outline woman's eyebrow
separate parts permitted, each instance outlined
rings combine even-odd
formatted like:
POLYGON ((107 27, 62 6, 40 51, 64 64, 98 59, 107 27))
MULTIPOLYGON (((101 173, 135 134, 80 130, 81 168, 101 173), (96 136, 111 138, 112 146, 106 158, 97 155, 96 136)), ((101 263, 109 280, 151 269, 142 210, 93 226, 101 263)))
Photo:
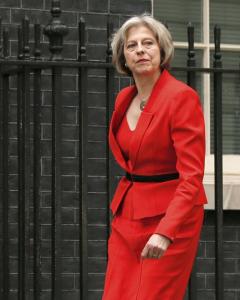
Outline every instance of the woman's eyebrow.
POLYGON ((135 42, 137 41, 135 40, 126 40, 126 43, 135 42))
MULTIPOLYGON (((154 38, 150 37, 145 37, 140 40, 154 40, 154 38)), ((135 40, 127 40, 126 43, 135 42, 137 41, 135 40)))

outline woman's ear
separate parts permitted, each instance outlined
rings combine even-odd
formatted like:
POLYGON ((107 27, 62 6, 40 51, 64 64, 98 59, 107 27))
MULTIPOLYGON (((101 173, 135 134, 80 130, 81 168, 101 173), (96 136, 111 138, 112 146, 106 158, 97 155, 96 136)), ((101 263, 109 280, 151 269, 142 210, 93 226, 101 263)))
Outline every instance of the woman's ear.
POLYGON ((160 49, 160 60, 161 58, 160 65, 162 67, 164 67, 162 64, 165 59, 165 53, 163 49, 160 49))

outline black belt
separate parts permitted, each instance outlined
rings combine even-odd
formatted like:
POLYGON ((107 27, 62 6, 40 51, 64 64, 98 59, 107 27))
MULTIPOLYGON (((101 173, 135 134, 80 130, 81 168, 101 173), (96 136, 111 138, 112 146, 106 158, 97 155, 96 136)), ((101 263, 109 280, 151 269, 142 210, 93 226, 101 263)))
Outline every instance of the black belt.
POLYGON ((161 175, 141 175, 131 174, 127 172, 126 173, 125 178, 126 176, 127 180, 134 182, 162 182, 177 179, 179 178, 179 174, 180 173, 159 174, 161 175))

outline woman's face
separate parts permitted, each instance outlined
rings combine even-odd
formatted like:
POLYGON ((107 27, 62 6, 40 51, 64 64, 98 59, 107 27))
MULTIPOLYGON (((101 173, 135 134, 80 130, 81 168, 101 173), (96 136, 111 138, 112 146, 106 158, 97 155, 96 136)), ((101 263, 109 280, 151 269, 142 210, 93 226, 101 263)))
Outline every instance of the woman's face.
POLYGON ((131 27, 128 31, 124 45, 124 54, 127 66, 131 71, 134 77, 144 75, 148 75, 152 76, 156 75, 156 73, 160 74, 160 64, 161 60, 160 53, 160 48, 158 43, 152 31, 147 27, 143 25, 131 27))

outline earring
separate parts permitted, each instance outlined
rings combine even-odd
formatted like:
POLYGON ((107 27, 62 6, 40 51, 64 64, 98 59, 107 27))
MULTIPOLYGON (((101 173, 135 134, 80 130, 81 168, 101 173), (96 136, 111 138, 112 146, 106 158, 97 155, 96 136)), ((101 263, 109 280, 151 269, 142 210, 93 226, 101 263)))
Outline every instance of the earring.
POLYGON ((128 66, 126 62, 125 63, 125 67, 128 68, 128 66))

